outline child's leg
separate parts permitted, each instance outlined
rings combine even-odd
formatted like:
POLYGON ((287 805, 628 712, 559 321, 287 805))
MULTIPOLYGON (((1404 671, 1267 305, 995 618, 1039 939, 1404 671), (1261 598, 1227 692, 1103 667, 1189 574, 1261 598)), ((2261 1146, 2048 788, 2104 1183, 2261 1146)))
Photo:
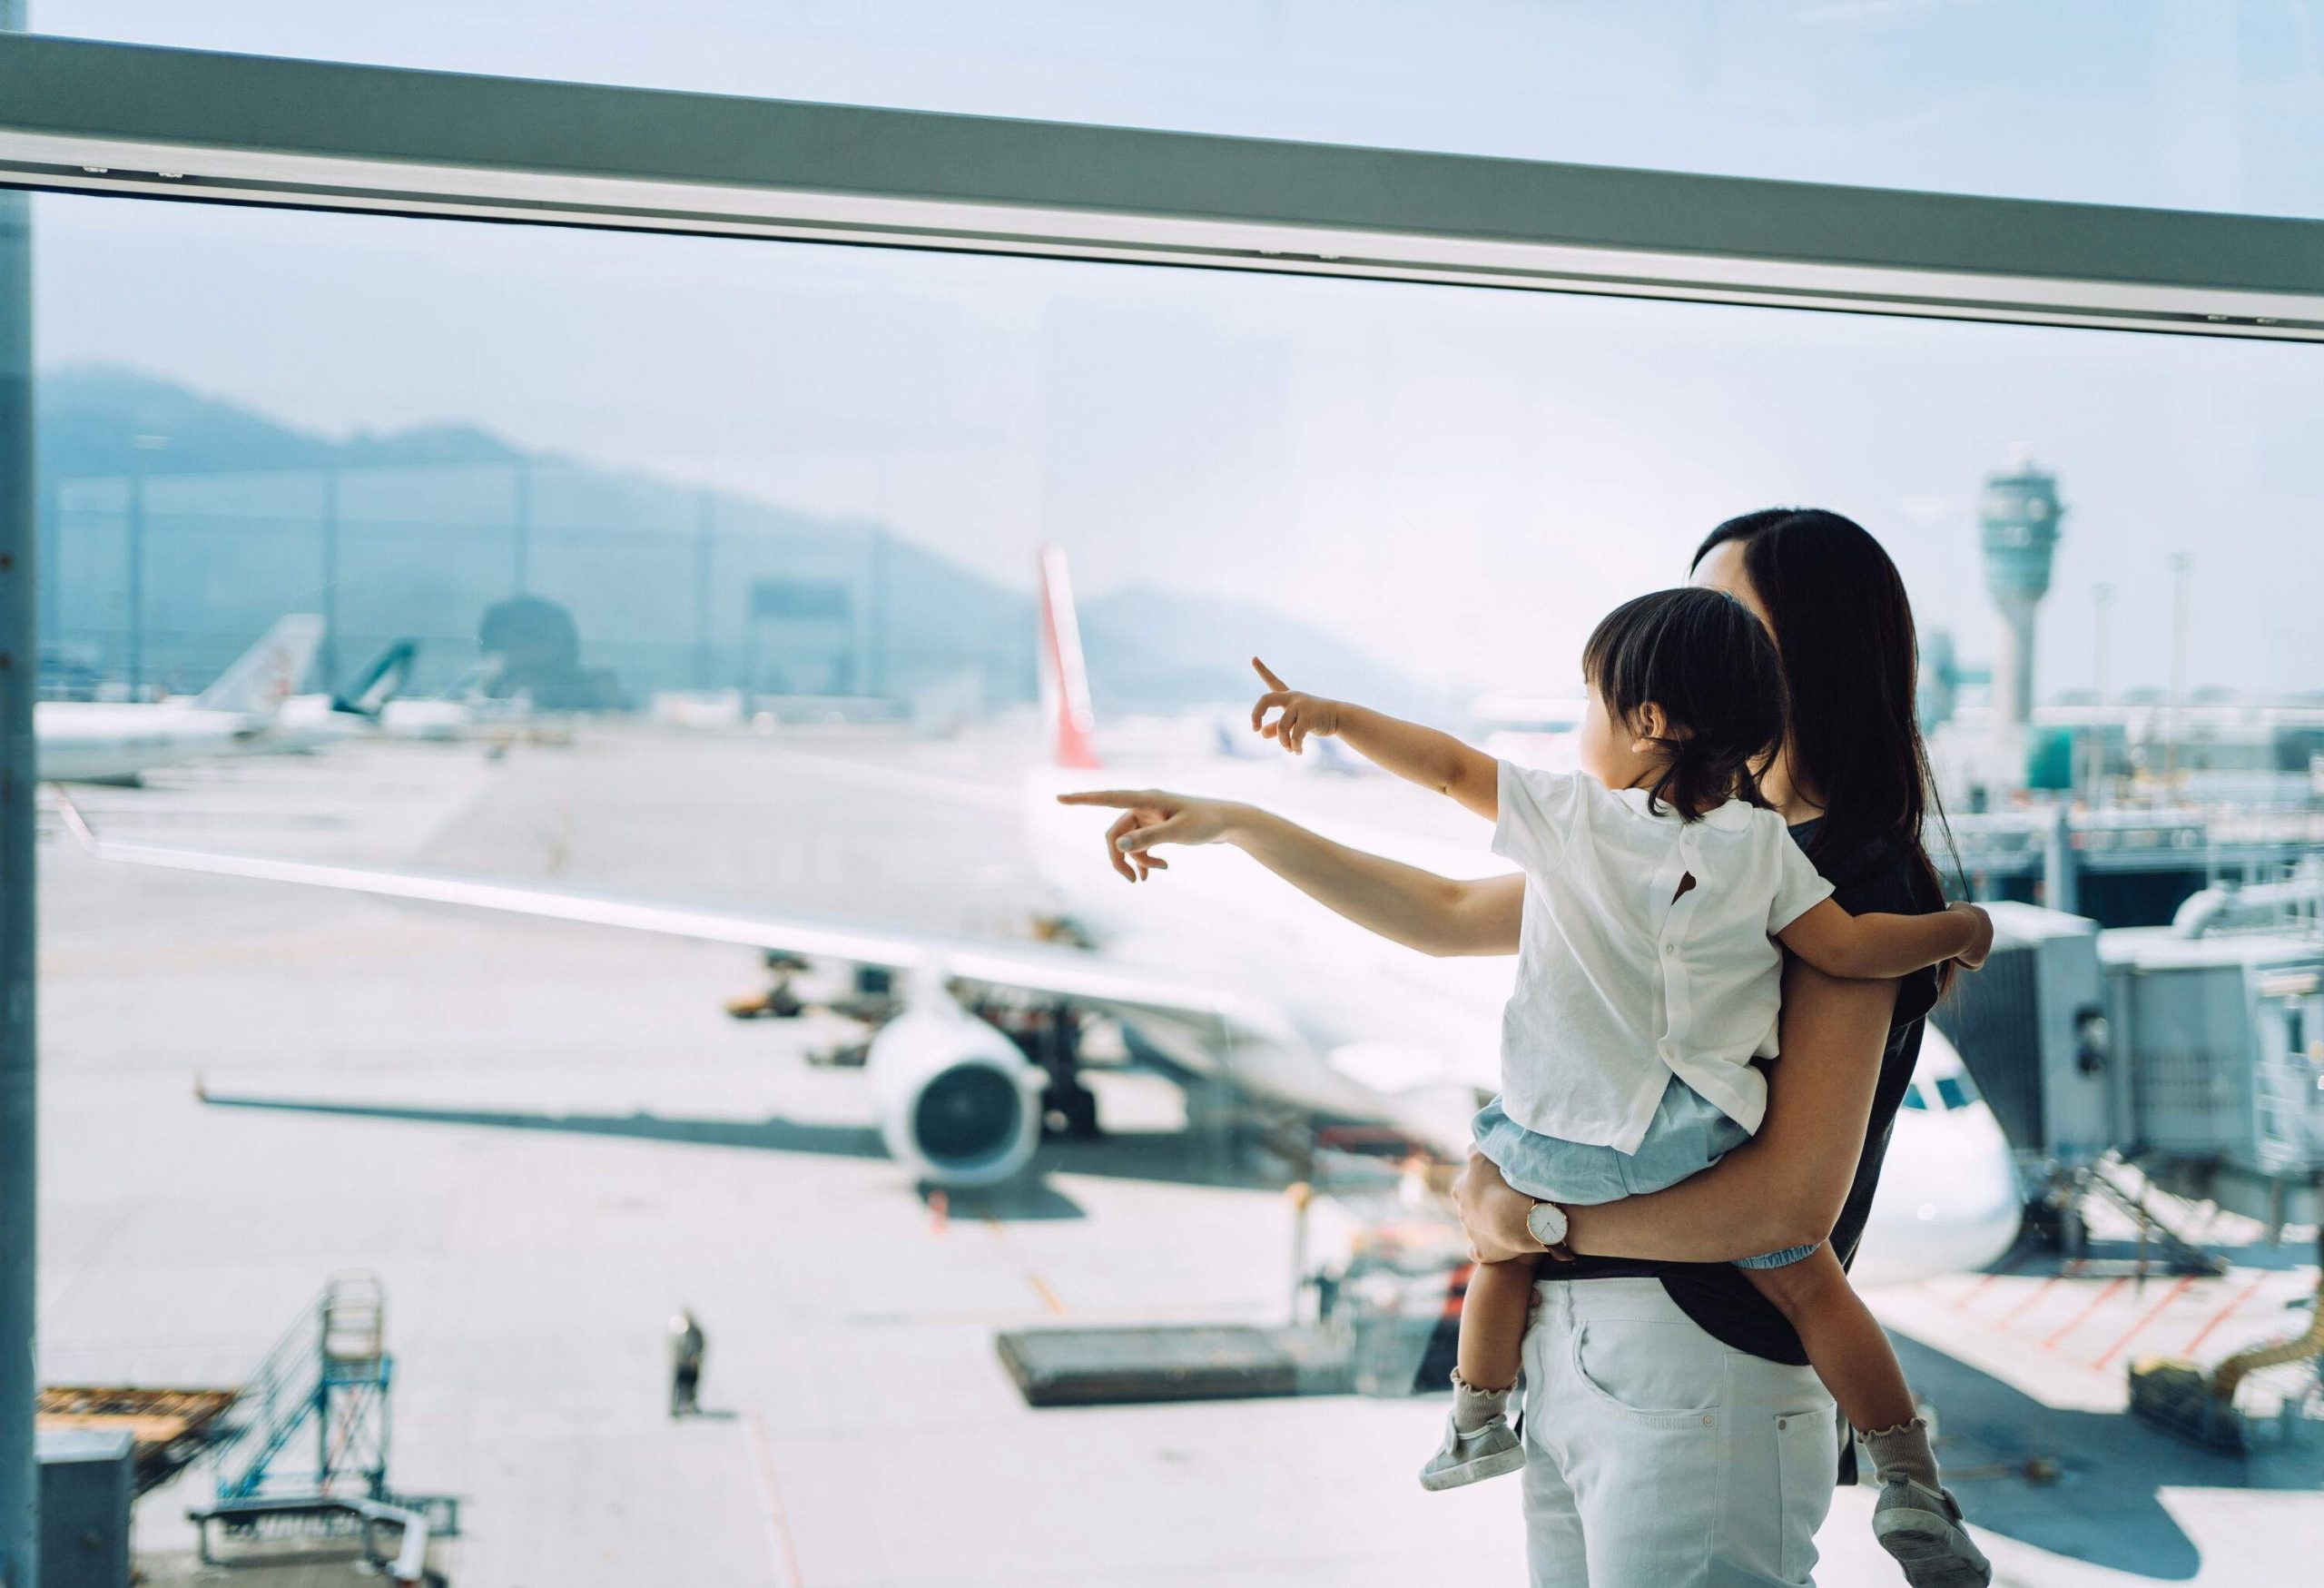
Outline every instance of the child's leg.
POLYGON ((1431 1491, 1449 1489, 1518 1470, 1525 1465, 1526 1454, 1503 1414, 1519 1373, 1532 1281, 1532 1260, 1525 1258, 1474 1267, 1462 1311, 1457 1366, 1453 1376, 1454 1406, 1442 1443, 1420 1471, 1421 1486, 1431 1491))
POLYGON ((1864 1434, 1883 1479, 1896 1470, 1934 1489, 1939 1485, 1936 1467, 1905 1377, 1883 1328, 1854 1291, 1835 1254, 1824 1244, 1804 1259, 1776 1267, 1740 1266, 1757 1287, 1780 1310, 1800 1337, 1812 1365, 1852 1425, 1864 1434))
POLYGON ((1479 1263, 1472 1271, 1461 1314, 1455 1389, 1455 1426, 1470 1433, 1502 1413, 1520 1371, 1522 1342, 1529 1320, 1534 1263, 1530 1257, 1495 1263, 1479 1263))
POLYGON ((1915 1416, 1908 1388, 1884 1331, 1854 1292, 1829 1246, 1820 1246, 1805 1259, 1776 1267, 1739 1265, 1797 1331, 1817 1372, 1856 1428, 1863 1432, 1882 1488, 1873 1518, 1875 1535, 1903 1569, 1911 1588, 1988 1588, 1991 1565, 1966 1534, 1959 1505, 1942 1485, 1923 1421, 1915 1416))

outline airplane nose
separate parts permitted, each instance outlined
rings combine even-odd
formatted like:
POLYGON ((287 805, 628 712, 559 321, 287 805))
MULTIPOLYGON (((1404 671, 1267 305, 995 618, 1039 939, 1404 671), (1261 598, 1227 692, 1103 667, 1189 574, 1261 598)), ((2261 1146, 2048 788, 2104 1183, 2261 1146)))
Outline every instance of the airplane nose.
POLYGON ((1881 1249, 1868 1249, 1859 1259, 1859 1276, 1874 1285, 1935 1274, 1980 1270, 2002 1258, 2015 1243, 2022 1219, 2022 1198, 2014 1160, 1982 1103, 1924 1121, 1908 1152, 1892 1150, 1884 1167, 1873 1218, 1887 1234, 1881 1249))

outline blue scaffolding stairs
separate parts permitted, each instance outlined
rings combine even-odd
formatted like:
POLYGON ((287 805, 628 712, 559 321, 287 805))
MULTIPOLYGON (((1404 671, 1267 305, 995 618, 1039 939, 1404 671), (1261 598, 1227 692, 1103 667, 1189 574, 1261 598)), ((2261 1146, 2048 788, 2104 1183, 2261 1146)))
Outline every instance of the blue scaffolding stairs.
POLYGON ((376 1500, 386 1495, 392 1359, 384 1347, 384 1298, 377 1279, 366 1275, 335 1276, 244 1384, 233 1407, 229 1433, 213 1448, 220 1501, 245 1501, 283 1493, 355 1494, 376 1500), (312 1461, 304 1460, 300 1435, 308 1435, 312 1461))
POLYGON ((216 1521, 236 1534, 363 1529, 386 1523, 424 1539, 458 1533, 458 1501, 452 1497, 398 1495, 388 1480, 393 1358, 385 1347, 384 1294, 377 1278, 365 1273, 334 1276, 242 1386, 209 1454, 217 1475, 216 1500, 190 1514, 202 1525, 203 1554, 208 1557, 208 1524, 216 1521))

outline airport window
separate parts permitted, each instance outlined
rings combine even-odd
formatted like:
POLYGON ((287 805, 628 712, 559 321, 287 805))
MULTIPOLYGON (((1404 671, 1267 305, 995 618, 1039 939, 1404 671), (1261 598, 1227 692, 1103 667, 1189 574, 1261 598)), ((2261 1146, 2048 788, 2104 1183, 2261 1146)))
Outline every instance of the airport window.
MULTIPOLYGON (((150 1392, 217 1451, 140 1501, 140 1549, 185 1566, 194 1506, 257 1504, 330 1470, 411 1503, 460 1582, 1282 1580, 1285 1560, 1415 1562, 1514 1581, 1522 1537, 1422 1501, 1408 1474, 1442 1422, 1446 1288, 1464 1249, 1435 1189, 1494 1070, 1508 960, 1396 954, 1206 851, 1130 889, 1058 787, 1166 781, 1263 804, 1455 875, 1502 873, 1477 820, 1321 741, 1295 760, 1250 733, 1255 653, 1290 682, 1433 721, 1525 765, 1575 765, 1584 638, 1618 601, 1681 581, 1712 525, 1768 504, 1824 504, 1869 526, 1898 564, 1921 626, 1920 702, 1966 893, 1995 907, 1995 953, 1935 1011, 1857 1272, 1954 1424, 1964 1498, 2027 1581, 2069 1557, 2109 1574, 2260 1577, 2290 1529, 2226 1522, 2309 1479, 2314 1353, 2250 1363, 2307 1292, 2324 1121, 2298 1032, 2254 1060, 2270 1000, 2312 995, 2324 798, 2324 550, 2313 349, 2094 332, 44 195, 35 196, 43 676, 59 784, 42 858, 48 1236, 40 1368, 61 1421, 150 1392), (1150 1387, 1170 1351, 1331 1344, 1321 1394, 1053 1410, 1088 1387, 1041 1340, 1080 1328, 1150 1387), (2134 1395, 2190 1438, 2243 1442, 2250 1465, 2199 1484, 2112 1420, 2134 1395), (2152 1355, 2194 1358, 2197 1380, 2127 1376, 2152 1355), (2230 1360, 2251 1385, 2221 1414, 2211 1392, 2230 1360), (2084 1002, 2072 1041, 2037 1017, 2084 1002)), ((304 12, 222 6, 213 35, 169 41, 294 47, 304 12)), ((1827 1560, 1881 1571, 1866 1492, 1826 1524, 1827 1560)))
POLYGON ((1661 10, 1520 0, 1209 3, 1132 17, 1060 0, 1009 0, 972 10, 909 0, 840 5, 703 0, 675 9, 631 3, 478 8, 438 0, 361 10, 261 0, 46 0, 33 10, 44 32, 143 44, 793 99, 1930 191, 2305 216, 2324 215, 2324 180, 2309 153, 2324 139, 2319 13, 2312 0, 2244 0, 2212 5, 2082 3, 2014 8, 2003 35, 1987 6, 1786 5, 1661 10))

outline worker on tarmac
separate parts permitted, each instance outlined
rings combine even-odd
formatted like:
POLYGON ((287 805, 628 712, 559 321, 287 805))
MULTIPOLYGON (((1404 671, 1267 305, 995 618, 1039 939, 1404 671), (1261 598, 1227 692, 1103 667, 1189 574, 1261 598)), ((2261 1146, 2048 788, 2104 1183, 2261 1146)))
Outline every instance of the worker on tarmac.
POLYGON ((705 1334, 690 1309, 683 1309, 670 1320, 669 1327, 672 1364, 670 1415, 674 1418, 698 1413, 698 1388, 706 1346, 705 1334))

